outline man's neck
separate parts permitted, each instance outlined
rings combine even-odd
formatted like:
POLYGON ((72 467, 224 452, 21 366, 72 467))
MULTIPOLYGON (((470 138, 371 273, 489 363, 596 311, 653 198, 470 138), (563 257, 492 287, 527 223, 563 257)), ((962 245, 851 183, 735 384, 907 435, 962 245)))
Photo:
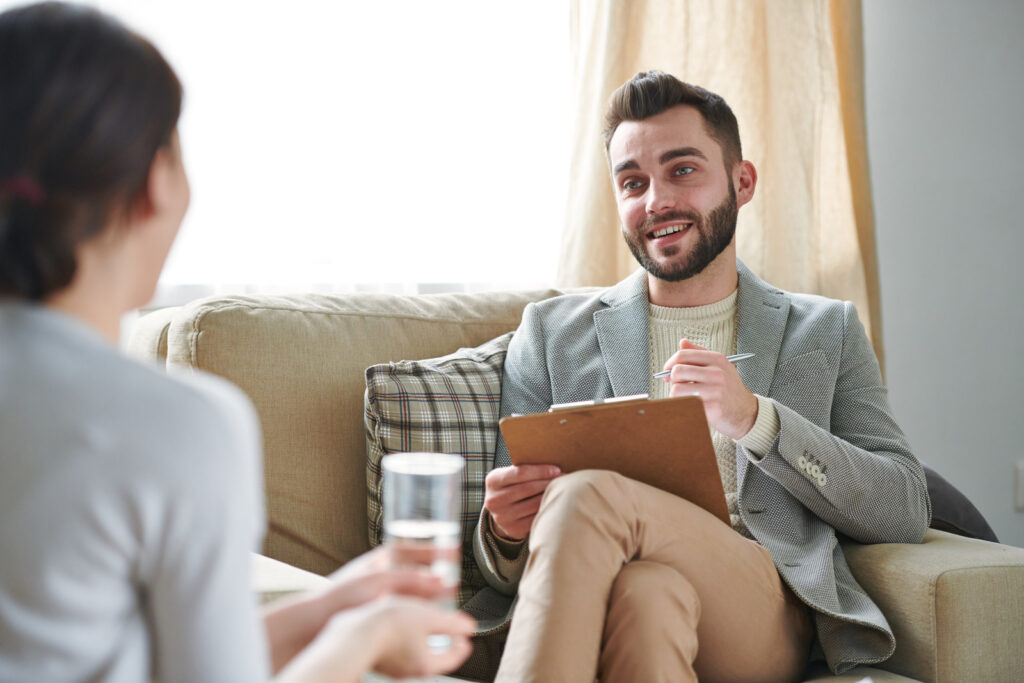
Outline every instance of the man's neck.
POLYGON ((721 254, 700 273, 683 281, 675 282, 664 281, 647 274, 650 303, 655 305, 676 308, 702 306, 719 301, 729 296, 739 286, 734 244, 730 244, 721 254))

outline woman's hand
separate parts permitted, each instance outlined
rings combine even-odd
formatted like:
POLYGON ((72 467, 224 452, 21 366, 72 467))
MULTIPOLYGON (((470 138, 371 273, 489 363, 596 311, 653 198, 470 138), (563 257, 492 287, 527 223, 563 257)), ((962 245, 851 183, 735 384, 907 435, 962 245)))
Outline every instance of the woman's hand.
POLYGON ((467 659, 472 650, 470 639, 475 629, 475 621, 464 613, 444 610, 420 599, 388 597, 336 614, 307 649, 296 657, 281 674, 280 681, 309 681, 356 682, 369 669, 394 678, 422 677, 451 672, 467 659), (432 635, 445 635, 451 639, 451 646, 443 652, 435 652, 428 647, 427 638, 432 635))
POLYGON ((383 595, 401 595, 430 599, 441 598, 446 588, 441 579, 424 571, 410 568, 394 568, 388 547, 382 545, 352 560, 330 575, 330 584, 315 594, 330 614, 366 603, 383 595))
POLYGON ((381 546, 349 562, 330 576, 330 581, 324 588, 274 602, 265 608, 264 621, 271 657, 272 671, 279 671, 308 646, 337 614, 359 607, 384 596, 397 595, 414 597, 431 600, 450 594, 450 586, 446 587, 440 578, 414 569, 392 569, 388 548, 381 546))

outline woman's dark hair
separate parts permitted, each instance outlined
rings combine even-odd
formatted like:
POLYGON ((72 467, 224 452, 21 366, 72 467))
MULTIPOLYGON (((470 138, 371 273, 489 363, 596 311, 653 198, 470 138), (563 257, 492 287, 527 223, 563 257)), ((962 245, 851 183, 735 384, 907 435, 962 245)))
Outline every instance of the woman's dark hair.
POLYGON ((117 213, 128 211, 144 189, 155 153, 170 142, 180 114, 182 95, 180 80, 153 45, 109 16, 90 8, 49 1, 0 13, 0 295, 40 301, 69 285, 76 271, 76 247, 101 233, 117 213))

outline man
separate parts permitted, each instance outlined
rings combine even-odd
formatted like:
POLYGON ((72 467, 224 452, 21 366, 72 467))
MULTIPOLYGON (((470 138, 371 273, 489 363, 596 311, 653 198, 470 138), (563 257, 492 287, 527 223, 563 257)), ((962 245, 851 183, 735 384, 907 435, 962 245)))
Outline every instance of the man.
POLYGON ((758 279, 737 260, 734 236, 738 209, 752 200, 758 179, 754 165, 743 160, 736 118, 721 97, 658 72, 639 73, 612 95, 604 137, 624 239, 644 269, 601 293, 564 296, 529 306, 507 352, 500 414, 542 412, 552 404, 647 392, 653 397, 695 395, 703 399, 731 517, 731 528, 690 502, 608 471, 586 471, 563 475, 550 466, 509 466, 507 448, 499 439, 495 469, 487 476, 484 508, 475 541, 477 560, 493 588, 519 596, 498 677, 499 681, 574 681, 795 680, 803 673, 813 644, 836 672, 888 658, 894 650, 893 634, 883 615, 853 578, 837 542, 837 532, 861 542, 920 543, 931 516, 924 472, 891 415, 876 359, 851 303, 782 292, 758 279), (757 355, 733 367, 725 355, 751 351, 757 355), (651 379, 661 369, 672 370, 668 379, 651 379))

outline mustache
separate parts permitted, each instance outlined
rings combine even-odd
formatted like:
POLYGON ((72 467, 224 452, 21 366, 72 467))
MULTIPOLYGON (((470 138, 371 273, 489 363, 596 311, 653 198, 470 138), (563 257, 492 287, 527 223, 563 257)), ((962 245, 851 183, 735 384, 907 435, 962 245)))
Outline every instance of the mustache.
POLYGON ((655 216, 649 216, 639 225, 639 233, 645 234, 656 228, 660 224, 676 221, 683 220, 694 223, 697 227, 701 225, 701 216, 695 212, 675 210, 655 216))

